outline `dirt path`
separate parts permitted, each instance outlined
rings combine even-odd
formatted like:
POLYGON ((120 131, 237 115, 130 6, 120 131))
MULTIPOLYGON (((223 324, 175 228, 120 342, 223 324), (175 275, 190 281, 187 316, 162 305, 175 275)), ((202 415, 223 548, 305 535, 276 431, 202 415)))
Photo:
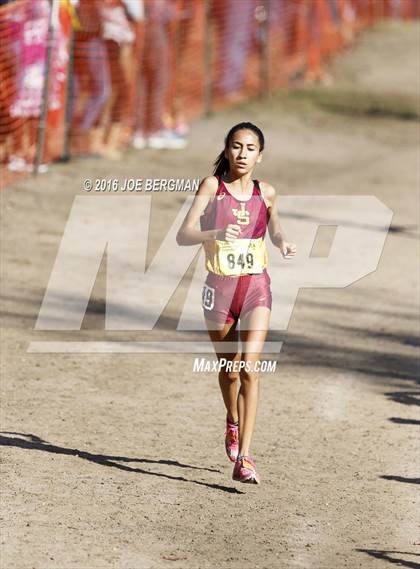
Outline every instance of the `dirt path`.
MULTIPOLYGON (((48 175, 20 182, 2 194, 3 224, 2 247, 3 290, 2 381, 3 506, 1 515, 2 569, 237 569, 242 568, 287 569, 297 567, 308 569, 419 567, 420 560, 418 525, 419 503, 415 493, 418 476, 418 300, 419 284, 416 270, 419 247, 416 159, 418 128, 414 122, 388 118, 350 117, 280 97, 265 105, 252 104, 195 124, 188 153, 128 152, 123 163, 115 164, 99 160, 81 160, 53 167, 48 175), (44 339, 76 340, 133 339, 136 334, 104 332, 105 267, 100 270, 81 332, 36 332, 33 328, 74 196, 83 194, 81 186, 84 177, 196 178, 206 175, 227 127, 246 117, 262 126, 269 143, 258 177, 272 181, 281 195, 374 195, 395 212, 377 271, 346 288, 304 289, 299 294, 275 374, 265 374, 253 451, 264 481, 258 488, 234 484, 223 450, 223 411, 215 374, 192 374, 193 355, 111 355, 28 354, 29 341, 44 339)), ((185 196, 167 193, 154 195, 149 256, 153 255, 185 196)), ((393 66, 387 63, 387 49, 395 50, 397 32, 418 42, 415 28, 393 30, 392 42, 386 28, 383 32, 383 70, 376 75, 392 87, 393 66)), ((164 311, 169 322, 179 307, 175 301, 164 311)), ((157 337, 167 334, 164 321, 157 337)), ((284 217, 285 230, 292 220, 284 217)))

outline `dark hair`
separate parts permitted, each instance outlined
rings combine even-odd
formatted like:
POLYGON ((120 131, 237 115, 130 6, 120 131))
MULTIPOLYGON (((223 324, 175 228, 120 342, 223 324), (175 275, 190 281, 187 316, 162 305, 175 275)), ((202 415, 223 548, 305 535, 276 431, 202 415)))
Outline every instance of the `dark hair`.
POLYGON ((250 122, 242 122, 233 126, 229 131, 225 138, 225 147, 219 155, 214 163, 214 170, 213 174, 216 176, 221 176, 229 171, 229 162, 225 155, 225 151, 229 146, 230 143, 233 136, 237 131, 245 129, 250 130, 255 134, 256 134, 259 140, 260 152, 264 149, 265 140, 262 132, 257 126, 250 122))

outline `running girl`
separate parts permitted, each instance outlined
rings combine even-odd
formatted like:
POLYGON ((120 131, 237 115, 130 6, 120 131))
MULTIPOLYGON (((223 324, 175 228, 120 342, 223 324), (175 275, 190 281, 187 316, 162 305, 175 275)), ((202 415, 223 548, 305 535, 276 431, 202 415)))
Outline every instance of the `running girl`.
POLYGON ((177 235, 177 244, 182 245, 204 244, 208 274, 203 290, 203 308, 207 328, 219 361, 223 358, 232 364, 219 372, 219 383, 227 413, 225 437, 225 447, 228 458, 235 463, 232 479, 243 482, 260 483, 255 463, 249 453, 256 417, 259 394, 259 383, 258 364, 268 329, 271 309, 270 279, 267 272, 267 256, 265 244, 265 234, 268 226, 270 238, 286 260, 293 257, 297 246, 288 242, 280 226, 277 210, 275 191, 270 184, 252 179, 253 170, 261 160, 264 147, 264 137, 262 131, 251 122, 242 122, 232 127, 225 138, 225 146, 215 162, 214 175, 205 178, 201 183, 191 207, 177 235), (242 355, 238 348, 238 323, 240 319, 240 336, 243 346, 242 355), (243 367, 238 365, 241 360, 248 364, 243 367), (200 220, 200 230, 195 228, 200 220))

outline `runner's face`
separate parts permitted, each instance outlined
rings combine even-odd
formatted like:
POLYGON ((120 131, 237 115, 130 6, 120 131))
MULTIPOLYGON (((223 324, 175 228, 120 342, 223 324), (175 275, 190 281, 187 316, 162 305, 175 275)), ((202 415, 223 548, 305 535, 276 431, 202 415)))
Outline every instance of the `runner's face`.
POLYGON ((231 139, 228 147, 225 151, 225 157, 229 160, 230 168, 230 172, 237 176, 241 176, 253 170, 256 164, 261 161, 262 153, 261 155, 258 136, 252 131, 246 129, 242 129, 234 133, 231 139))

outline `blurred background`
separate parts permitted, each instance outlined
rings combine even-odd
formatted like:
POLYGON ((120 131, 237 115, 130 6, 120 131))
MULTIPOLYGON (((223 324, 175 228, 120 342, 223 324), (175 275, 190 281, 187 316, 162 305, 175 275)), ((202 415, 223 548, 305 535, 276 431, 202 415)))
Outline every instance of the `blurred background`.
POLYGON ((330 85, 333 81, 325 66, 334 54, 352 45, 360 31, 385 19, 411 20, 420 17, 420 3, 415 0, 230 0, 19 0, 5 1, 0 1, 0 158, 3 171, 2 182, 7 184, 23 173, 47 171, 49 162, 78 156, 98 154, 118 161, 123 147, 183 150, 188 142, 189 125, 192 120, 251 99, 264 99, 280 88, 296 88, 315 83, 330 85))

